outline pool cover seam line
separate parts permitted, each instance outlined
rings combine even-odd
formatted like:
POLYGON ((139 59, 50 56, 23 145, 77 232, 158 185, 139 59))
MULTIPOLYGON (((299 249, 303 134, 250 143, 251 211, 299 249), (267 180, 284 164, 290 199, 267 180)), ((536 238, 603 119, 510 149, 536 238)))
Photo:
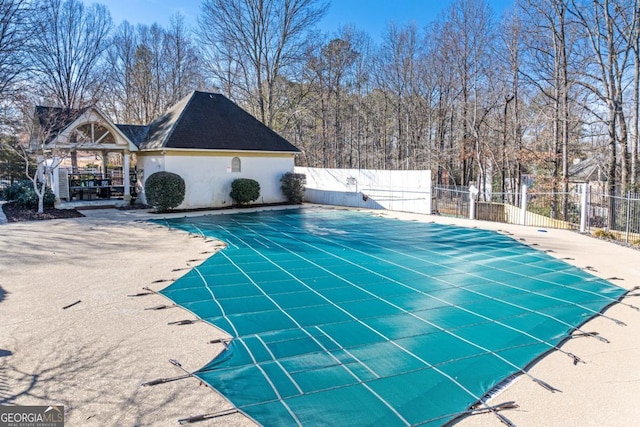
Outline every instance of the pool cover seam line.
MULTIPOLYGON (((473 342, 456 334, 449 330, 409 311, 398 305, 389 301, 342 277, 331 272, 326 268, 312 262, 299 255, 309 263, 322 269, 342 280, 399 310, 453 337, 492 355, 530 378, 537 383, 542 385, 546 388, 546 383, 533 376, 502 356, 479 344, 473 342)), ((395 283, 413 290, 418 293, 422 294, 423 292, 408 286, 400 282, 382 275, 367 268, 356 264, 349 260, 314 246, 307 243, 310 246, 316 249, 332 255, 348 263, 350 263, 381 277, 385 277, 389 280, 395 283)), ((462 310, 478 316, 482 318, 483 316, 438 298, 432 297, 442 302, 450 304, 454 308, 462 310)), ((564 353, 564 351, 540 339, 540 343, 548 344, 552 349, 557 349, 564 353)), ((522 331, 513 328, 513 330, 528 335, 522 331)), ((299 240, 292 236, 288 235, 288 237, 295 240, 299 240)), ((283 249, 288 250, 282 246, 279 246, 283 249)), ((389 340, 393 343, 396 344, 393 340, 389 340)), ((532 339, 537 337, 530 336, 532 339)), ((575 359, 576 356, 570 355, 575 359)), ((427 293, 423 295, 429 296, 427 293)))
POLYGON ((276 395, 279 401, 285 408, 289 413, 298 426, 303 427, 300 421, 282 397, 268 375, 260 365, 255 358, 251 351, 248 347, 243 339, 238 339, 239 341, 245 348, 252 360, 257 369, 260 371, 276 395))
MULTIPOLYGON (((543 282, 548 283, 556 287, 561 287, 571 289, 579 292, 592 294, 609 300, 615 302, 616 298, 607 297, 588 290, 574 287, 569 285, 565 285, 550 281, 546 279, 537 279, 543 282)), ((409 254, 401 253, 387 246, 383 247, 379 245, 371 243, 366 243, 373 247, 387 249, 400 255, 405 256, 425 262, 431 265, 438 265, 424 258, 414 256, 409 254)), ((317 236, 320 238, 331 243, 348 249, 352 249, 367 256, 373 256, 365 252, 353 248, 347 247, 335 241, 323 236, 317 236)), ((515 272, 511 272, 499 267, 490 267, 495 270, 510 273, 526 278, 529 276, 515 272)), ((416 271, 408 267, 382 259, 374 257, 375 258, 410 271, 416 271)), ((556 298, 548 295, 534 293, 526 289, 510 286, 510 287, 538 295, 545 298, 556 298)), ((523 244, 507 236, 504 237, 509 239, 514 243, 520 246, 530 248, 530 246, 523 244)), ((437 277, 417 272, 426 277, 438 279, 437 277)), ((468 272, 459 270, 454 267, 450 268, 463 274, 468 272)), ((590 310, 595 313, 600 314, 596 311, 580 306, 588 311, 590 310)), ((490 280, 483 277, 471 274, 473 276, 483 279, 490 280)), ((576 304, 570 301, 560 300, 566 303, 576 304)), ((417 249, 423 249, 410 244, 408 245, 417 249)), ((275 230, 274 228, 266 224, 263 225, 275 230)), ((554 270, 544 268, 550 272, 554 272, 554 270)), ((472 260, 471 263, 477 264, 477 262, 472 260)), ((596 277, 597 280, 605 280, 596 277)), ((497 284, 506 285, 499 282, 497 284)), ((286 224, 282 221, 279 222, 286 224)))
POLYGON ((380 378, 380 375, 376 372, 373 369, 363 362, 356 356, 343 346, 337 342, 334 338, 327 334, 320 326, 315 325, 313 326, 327 338, 333 342, 339 349, 343 351, 370 372, 377 378, 380 378))
MULTIPOLYGON (((229 240, 227 241, 225 241, 225 243, 235 249, 239 249, 240 248, 231 241, 229 240)), ((224 227, 219 225, 215 225, 220 229, 223 230, 225 233, 230 234, 232 234, 224 227)), ((197 229, 197 226, 193 226, 196 227, 197 229)), ((222 240, 221 238, 220 240, 222 240)))
MULTIPOLYGON (((235 409, 241 413, 249 419, 253 421, 257 424, 260 424, 252 416, 244 411, 240 407, 235 404, 225 395, 221 391, 214 387, 196 372, 191 372, 184 370, 192 376, 196 377, 205 384, 209 388, 213 391, 235 409)), ((228 334, 228 331, 225 330, 216 325, 209 322, 191 310, 181 305, 180 306, 182 309, 192 314, 196 317, 203 320, 204 322, 223 333, 228 334)), ((173 299, 161 293, 151 290, 155 293, 162 296, 162 297, 175 302, 173 299)), ((219 352, 215 357, 219 357, 222 352, 219 352)))
MULTIPOLYGON (((357 376, 357 374, 351 370, 348 366, 341 361, 330 351, 321 343, 318 341, 304 328, 303 331, 323 349, 328 354, 344 369, 359 382, 357 383, 361 385, 365 388, 374 396, 379 400, 387 407, 402 421, 408 426, 412 425, 395 409, 394 407, 381 396, 372 389, 367 383, 357 376)), ((360 362, 366 368, 370 370, 364 363, 360 362)), ((347 386, 338 387, 343 388, 348 387, 348 384, 347 386)))
MULTIPOLYGON (((360 253, 366 256, 374 258, 388 264, 410 271, 415 272, 424 277, 440 280, 438 276, 432 276, 412 269, 402 265, 382 258, 376 257, 366 252, 349 247, 323 236, 316 236, 319 238, 335 245, 340 246, 346 249, 350 249, 360 253)), ((382 246, 371 243, 367 243, 371 246, 387 250, 403 256, 412 258, 427 263, 432 266, 437 264, 425 259, 394 250, 389 246, 382 246)), ((545 281, 551 285, 566 287, 566 285, 560 285, 554 282, 545 281)), ((450 268, 453 270, 465 274, 467 272, 454 268, 450 268)), ((275 231, 275 228, 267 224, 262 224, 275 231)), ((470 274, 484 280, 490 280, 483 277, 470 274)), ((578 291, 582 291, 580 288, 570 288, 578 291)), ((525 289, 517 288, 526 292, 532 293, 525 289)), ((499 271, 505 271, 505 270, 494 268, 499 271)), ((297 240, 306 244, 306 243, 297 238, 297 240)), ((279 222, 286 224, 283 220, 279 222)), ((513 240, 514 244, 519 242, 513 240)), ((543 294, 539 296, 547 297, 543 294)), ((526 247, 526 244, 521 246, 526 247)), ((416 246, 410 245, 410 246, 414 247, 416 246)), ((327 252, 332 255, 334 254, 327 252)))
MULTIPOLYGON (((302 330, 310 336, 310 338, 317 342, 313 336, 307 332, 305 328, 298 322, 284 309, 265 292, 248 274, 222 251, 221 253, 224 257, 241 271, 257 289, 277 307, 295 324, 302 330)), ((364 386, 375 396, 379 399, 387 406, 391 408, 393 412, 397 415, 405 422, 406 422, 389 404, 376 393, 363 383, 364 386)), ((249 248, 260 255, 264 257, 261 253, 241 239, 236 236, 236 238, 244 243, 249 248)), ((255 361, 253 354, 244 341, 241 341, 245 347, 251 358, 255 361)), ((272 387, 274 387, 266 372, 260 368, 261 371, 272 387)), ((279 396, 279 394, 276 389, 277 396, 279 396)), ((345 370, 349 368, 345 366, 345 370)), ((288 406, 286 406, 288 410, 290 410, 288 406)), ((345 365, 341 363, 342 367, 345 365)), ((268 261, 272 262, 271 260, 268 261)), ((339 360, 336 361, 340 362, 339 360)))
MULTIPOLYGON (((327 301, 334 305, 335 307, 351 317, 380 336, 385 339, 390 343, 411 356, 425 365, 432 368, 441 375, 448 379, 462 390, 474 398, 477 402, 481 402, 481 397, 478 396, 450 375, 440 369, 394 341, 387 337, 382 333, 359 319, 351 314, 346 310, 327 299, 327 301)), ((254 248, 238 236, 234 236, 240 241, 244 243, 250 249, 257 253, 257 254, 285 272, 305 286, 313 292, 317 293, 315 290, 307 285, 302 281, 289 273, 276 263, 254 248)), ((358 286, 339 276, 334 274, 323 267, 318 265, 312 261, 294 252, 274 241, 267 238, 271 243, 288 252, 305 260, 310 264, 315 265, 333 275, 358 288, 363 289, 358 286)), ((516 365, 512 364, 505 359, 504 361, 517 369, 517 372, 522 372, 534 378, 529 374, 523 371, 516 365)), ((499 358, 502 357, 487 349, 485 350, 488 351, 493 355, 499 358)), ((248 228, 243 225, 237 224, 244 228, 248 228)), ((323 295, 319 294, 318 295, 326 299, 323 295)), ((254 283, 255 283, 250 277, 249 279, 254 283)), ((384 300, 382 298, 378 297, 380 300, 384 300)), ((223 252, 221 253, 228 258, 223 252)), ((487 406, 485 403, 481 403, 487 406)))
MULTIPOLYGON (((488 295, 465 287, 461 287, 439 277, 433 277, 429 275, 402 265, 367 253, 353 248, 349 248, 339 243, 324 237, 318 236, 322 239, 344 248, 351 249, 362 254, 386 263, 420 275, 426 278, 431 278, 452 285, 452 286, 508 305, 550 318, 568 327, 573 328, 573 325, 556 318, 553 316, 509 302, 488 295)), ((398 284, 428 297, 439 301, 457 308, 461 308, 456 305, 432 295, 416 289, 410 286, 380 274, 348 260, 344 260, 347 262, 381 277, 394 281, 398 284)), ((566 354, 566 353, 553 344, 513 327, 496 322, 494 322, 500 325, 531 337, 549 346, 566 354)), ((316 247, 292 236, 288 235, 291 238, 337 258, 344 259, 340 256, 316 247)), ((400 253, 390 248, 385 247, 384 249, 421 261, 434 265, 434 263, 424 259, 407 254, 400 253)), ((486 279, 493 283, 500 285, 523 290, 527 293, 536 294, 526 290, 515 287, 496 281, 490 279, 486 279)), ((569 302, 569 305, 574 305, 592 312, 594 316, 602 315, 594 311, 569 302)), ((475 315, 482 317, 481 315, 467 309, 463 310, 475 315)), ((472 275, 474 274, 452 268, 453 270, 472 275)), ((382 247, 378 245, 371 245, 380 248, 382 247)), ((576 356, 568 354, 572 358, 576 356)), ((617 322, 614 318, 610 320, 617 322)), ((484 279, 482 276, 475 276, 484 279)), ((272 229, 269 225, 264 225, 272 229)), ((548 283, 554 284, 552 281, 548 283)), ((541 293, 540 296, 545 296, 541 293)))
MULTIPOLYGON (((367 382, 358 377, 347 365, 341 361, 328 349, 304 328, 300 329, 311 338, 318 346, 324 350, 324 354, 328 355, 337 363, 334 366, 343 368, 345 370, 356 380, 358 384, 366 388, 373 395, 392 411, 407 425, 412 425, 406 421, 388 402, 368 386, 367 382)), ((349 387, 354 384, 347 384, 309 392, 301 392, 301 395, 310 395, 323 392, 329 390, 335 390, 349 387)), ((278 400, 267 401, 241 406, 245 408, 271 402, 280 402, 280 397, 278 400)), ((244 342, 243 343, 246 350, 251 353, 244 342)), ((251 366, 256 366, 257 362, 253 362, 251 366)), ((431 367, 427 367, 421 369, 431 369, 431 367)), ((265 372, 261 370, 264 375, 267 376, 265 372)), ((368 367, 363 364, 366 368, 368 367)), ((286 371, 283 367, 282 369, 286 371)))
POLYGON ((271 350, 266 344, 260 336, 256 334, 252 335, 260 342, 269 354, 273 360, 283 372, 296 388, 300 394, 304 394, 303 390, 291 375, 288 371, 275 356, 271 350))
MULTIPOLYGON (((556 346, 533 335, 519 329, 490 318, 481 314, 457 305, 408 285, 397 280, 383 275, 367 268, 354 263, 339 256, 332 254, 338 258, 340 258, 347 262, 357 266, 369 272, 379 276, 420 294, 436 300, 454 308, 461 310, 479 317, 486 320, 490 323, 494 323, 534 339, 549 346, 556 350, 556 346)), ((485 294, 452 284, 453 287, 460 288, 498 302, 504 303, 504 301, 494 297, 489 296, 485 294)), ((387 262, 398 267, 405 268, 402 266, 392 262, 387 262)), ((420 272, 410 269, 408 270, 420 274, 420 272)), ((539 314, 537 311, 531 310, 532 313, 539 314)), ((382 260, 380 257, 371 256, 377 259, 382 260)), ((437 325, 438 329, 444 329, 438 326, 437 325)), ((431 276, 425 275, 426 278, 431 276)), ((418 318, 422 319, 419 315, 418 318)))
MULTIPOLYGON (((289 252, 303 259, 309 263, 350 284, 356 288, 423 322, 432 326, 447 334, 479 349, 494 355, 497 358, 515 369, 522 370, 518 366, 510 361, 485 347, 459 336, 451 331, 401 307, 377 295, 320 265, 309 260, 272 240, 268 239, 272 243, 289 252)), ((433 296, 416 289, 396 280, 383 275, 351 261, 338 255, 332 253, 316 246, 300 240, 293 236, 283 233, 290 238, 348 263, 400 285, 420 294, 430 297, 453 307, 485 319, 491 321, 492 319, 461 307, 457 305, 433 296)), ((541 343, 548 345, 551 349, 558 350, 564 354, 568 353, 554 345, 516 328, 511 327, 500 322, 495 321, 495 323, 504 327, 510 329, 537 340, 541 343)), ((526 375, 538 383, 542 382, 527 372, 522 371, 526 375)), ((262 258, 269 259, 257 251, 262 258)), ((569 354, 575 361, 576 355, 569 354)), ((384 261, 384 260, 374 256, 371 257, 384 261)), ((282 269, 277 263, 273 264, 282 269)), ((354 249, 357 253, 361 251, 354 249)), ((336 244, 340 246, 344 246, 334 242, 336 244)))
MULTIPOLYGON (((546 298, 557 300, 564 303, 577 306, 588 311, 592 312, 594 316, 602 315, 598 311, 572 302, 526 289, 500 282, 460 270, 453 267, 451 269, 462 273, 466 273, 479 278, 490 281, 497 284, 528 293, 546 298)), ((596 295, 603 299, 607 299, 615 303, 615 299, 604 295, 600 295, 592 291, 575 287, 570 285, 565 285, 542 278, 536 279, 557 287, 561 287, 574 290, 583 293, 596 295)), ((525 275, 517 272, 511 272, 500 267, 491 267, 492 270, 514 274, 523 278, 529 278, 525 275)), ((428 263, 430 265, 435 265, 431 261, 418 257, 410 255, 406 255, 412 258, 428 263)), ((616 319, 608 318, 616 323, 618 322, 616 319)), ((514 240, 515 244, 520 242, 514 240)), ((477 264, 474 260, 470 262, 477 264)), ((372 244, 370 245, 379 247, 379 246, 372 244)), ((549 270, 548 272, 553 272, 553 270, 549 270)), ((433 277, 437 280, 438 280, 438 277, 433 277)), ((605 279, 597 278, 596 279, 604 280, 605 279)), ((406 269, 409 268, 401 266, 406 269)))
POLYGON ((266 248, 269 249, 269 246, 259 240, 260 239, 255 238, 252 240, 256 241, 256 243, 260 244, 266 248))
MULTIPOLYGON (((615 298, 607 297, 588 290, 560 284, 544 279, 538 279, 554 286, 558 286, 574 290, 580 292, 593 294, 602 298, 615 302, 615 298)), ((555 299, 557 297, 536 293, 529 290, 497 282, 499 285, 506 286, 543 297, 555 299)), ((352 248, 347 248, 354 250, 367 256, 371 256, 375 258, 410 271, 417 272, 409 268, 371 255, 365 252, 352 248)), ((383 248, 402 255, 425 262, 431 265, 437 265, 428 260, 408 254, 400 253, 388 247, 383 248)), ((346 247, 335 241, 323 236, 316 236, 322 239, 339 246, 346 247)), ((530 246, 526 245, 507 236, 504 237, 509 239, 518 245, 529 248, 530 246)), ((578 305, 579 307, 592 312, 596 316, 602 314, 590 308, 578 305)), ((495 270, 510 273, 510 272, 498 267, 491 267, 495 270)), ((514 271, 513 274, 526 278, 527 276, 514 271)), ((373 243, 366 243, 377 248, 381 248, 381 246, 373 243)), ((576 304, 570 301, 560 299, 560 301, 569 304, 576 304)), ((452 267, 451 269, 463 273, 468 273, 452 267)), ((262 223, 267 227, 275 230, 272 226, 262 223)), ((431 278, 431 276, 418 272, 424 276, 431 278)), ((484 277, 475 275, 476 277, 484 279, 484 277)), ((554 270, 547 269, 550 273, 554 270)), ((617 323, 616 319, 610 319, 617 323)), ((286 224, 282 220, 281 223, 286 224)), ((474 260, 470 262, 476 263, 474 260)), ((410 244, 409 246, 416 247, 410 244)))
MULTIPOLYGON (((444 362, 435 363, 427 366, 422 366, 418 368, 406 370, 397 373, 385 375, 385 378, 391 378, 405 375, 405 374, 447 365, 461 361, 468 360, 482 356, 491 356, 491 352, 483 352, 483 353, 451 359, 444 362)), ((322 352, 318 351, 305 353, 300 353, 306 355, 312 355, 327 354, 338 363, 334 365, 327 365, 320 368, 313 368, 302 370, 293 371, 292 374, 297 374, 315 371, 327 367, 337 367, 343 365, 345 366, 351 363, 358 364, 357 361, 346 363, 341 361, 333 355, 332 351, 328 349, 316 340, 310 337, 315 342, 324 350, 322 352)), ((241 365, 237 365, 233 367, 221 368, 200 369, 198 372, 206 372, 232 370, 239 366, 253 366, 253 363, 246 363, 241 365)), ((530 345, 522 345, 505 348, 499 351, 506 351, 529 346, 530 345)), ((372 381, 370 380, 363 380, 356 376, 358 383, 372 381)), ((282 360, 287 360, 295 358, 296 356, 282 358, 282 360)), ((564 342, 572 337, 566 337, 561 341, 564 342)), ((553 352, 553 349, 549 349, 544 353, 553 352)), ((317 391, 311 392, 304 392, 304 394, 311 394, 317 391)), ((330 387, 326 390, 338 388, 341 387, 330 387)), ((512 374, 522 375, 519 371, 512 374)), ((244 340, 247 336, 241 338, 244 340)))
POLYGON ((237 336, 240 335, 235 326, 231 321, 226 314, 225 310, 216 298, 214 293, 212 289, 210 288, 208 283, 204 276, 201 273, 197 266, 193 268, 195 270, 201 279, 203 281, 204 285, 211 295, 212 299, 217 305, 222 313, 222 317, 226 320, 233 329, 234 334, 237 336))
MULTIPOLYGON (((525 365, 523 369, 528 370, 536 364, 541 360, 546 357, 553 352, 553 349, 549 349, 535 357, 525 365)), ((593 317, 589 317, 582 322, 576 325, 576 327, 569 332, 564 338, 559 341, 558 346, 560 346, 571 339, 571 335, 575 330, 579 331, 582 326, 587 323, 593 319, 593 317)), ((618 297, 618 300, 610 303, 602 308, 601 311, 603 312, 614 306, 618 304, 618 302, 625 298, 629 291, 626 291, 618 297)), ((463 411, 458 414, 456 418, 452 419, 444 425, 448 426, 454 425, 456 421, 460 419, 466 415, 468 411, 463 411)), ((593 334, 589 334, 590 336, 593 334)), ((606 341, 607 343, 610 341, 606 341)))

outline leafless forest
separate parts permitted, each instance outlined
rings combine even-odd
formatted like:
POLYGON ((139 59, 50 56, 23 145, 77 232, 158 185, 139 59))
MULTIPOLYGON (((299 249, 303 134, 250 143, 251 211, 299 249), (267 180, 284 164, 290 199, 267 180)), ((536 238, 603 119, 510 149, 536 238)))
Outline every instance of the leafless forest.
POLYGON ((107 6, 95 4, 89 6, 77 0, 0 0, 0 96, 3 139, 18 135, 24 115, 36 104, 70 107, 96 105, 117 123, 147 123, 189 92, 195 89, 222 92, 303 150, 297 161, 303 166, 396 169, 431 169, 437 184, 490 186, 495 192, 517 192, 524 176, 535 177, 535 185, 544 190, 563 192, 569 187, 571 165, 582 159, 596 164, 609 194, 637 190, 640 95, 640 9, 637 0, 518 0, 501 16, 495 15, 488 0, 455 0, 435 20, 401 25, 390 22, 381 38, 348 25, 328 34, 316 30, 329 5, 321 0, 203 0, 197 22, 189 26, 181 15, 172 16, 168 27, 113 23, 107 6))

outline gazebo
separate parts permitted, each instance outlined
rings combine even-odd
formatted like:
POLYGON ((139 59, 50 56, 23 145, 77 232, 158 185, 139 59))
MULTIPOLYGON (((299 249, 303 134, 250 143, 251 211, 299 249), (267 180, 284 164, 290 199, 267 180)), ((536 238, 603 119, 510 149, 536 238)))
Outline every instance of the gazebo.
POLYGON ((127 203, 135 192, 135 175, 131 175, 131 157, 138 149, 125 132, 135 131, 136 126, 116 125, 98 109, 94 107, 79 109, 70 109, 36 106, 36 131, 31 142, 33 146, 43 142, 47 152, 52 153, 45 164, 49 181, 56 198, 61 201, 106 199, 121 198, 127 203), (93 158, 101 160, 99 165, 92 164, 91 168, 79 161, 82 155, 90 154, 93 158))

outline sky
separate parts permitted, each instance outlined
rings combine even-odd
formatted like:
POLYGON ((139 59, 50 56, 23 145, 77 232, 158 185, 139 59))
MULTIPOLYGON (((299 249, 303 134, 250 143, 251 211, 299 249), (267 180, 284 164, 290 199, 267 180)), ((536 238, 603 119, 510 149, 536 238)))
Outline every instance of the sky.
MULTIPOLYGON (((420 28, 436 19, 452 0, 332 0, 328 12, 318 26, 322 32, 330 34, 336 33, 340 26, 347 24, 354 24, 357 28, 365 31, 375 40, 379 40, 384 32, 389 21, 404 25, 414 21, 420 28)), ((144 24, 149 25, 156 22, 164 27, 169 23, 169 17, 177 12, 185 16, 186 24, 195 25, 200 8, 201 0, 96 0, 108 7, 116 26, 125 20, 133 24, 144 24)), ((489 0, 489 3, 498 17, 506 9, 511 8, 515 0, 489 0)), ((94 0, 82 0, 89 5, 94 0)))

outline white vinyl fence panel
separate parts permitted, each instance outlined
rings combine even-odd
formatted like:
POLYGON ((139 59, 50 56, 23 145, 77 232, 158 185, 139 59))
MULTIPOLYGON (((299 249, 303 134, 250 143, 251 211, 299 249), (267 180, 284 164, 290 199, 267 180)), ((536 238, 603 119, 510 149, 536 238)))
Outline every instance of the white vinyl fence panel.
POLYGON ((296 167, 294 172, 305 174, 307 181, 305 195, 305 201, 312 203, 363 208, 380 209, 427 214, 431 214, 431 172, 420 170, 381 170, 316 168, 296 167))

